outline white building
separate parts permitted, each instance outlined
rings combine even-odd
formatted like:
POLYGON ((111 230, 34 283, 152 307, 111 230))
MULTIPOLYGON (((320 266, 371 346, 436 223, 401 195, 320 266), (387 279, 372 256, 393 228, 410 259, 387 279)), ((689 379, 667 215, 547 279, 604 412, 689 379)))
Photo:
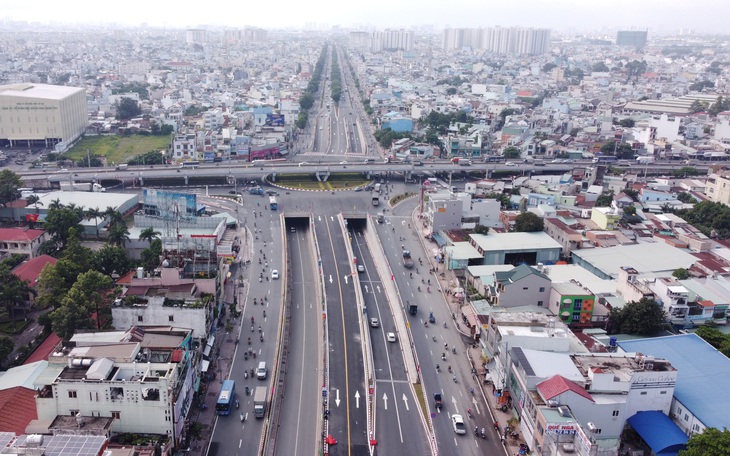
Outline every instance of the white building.
POLYGON ((429 199, 424 213, 429 227, 432 233, 436 233, 440 231, 444 231, 461 228, 462 222, 463 203, 460 199, 455 199, 451 193, 447 192, 442 192, 438 193, 429 193, 429 199))
POLYGON ((0 86, 0 139, 6 139, 13 145, 22 142, 42 144, 46 147, 55 146, 58 151, 64 151, 78 138, 83 134, 88 123, 86 97, 86 91, 81 88, 40 84, 11 84, 0 86))

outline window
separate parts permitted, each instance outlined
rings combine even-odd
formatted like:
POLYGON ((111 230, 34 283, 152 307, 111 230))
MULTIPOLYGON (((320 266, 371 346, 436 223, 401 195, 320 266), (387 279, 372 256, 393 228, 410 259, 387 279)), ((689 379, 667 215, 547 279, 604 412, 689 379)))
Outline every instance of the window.
POLYGON ((685 414, 684 417, 684 421, 688 421, 689 419, 689 418, 688 414, 685 414))
POLYGON ((575 299, 573 303, 573 309, 576 310, 581 310, 583 306, 583 299, 575 299))
POLYGON ((139 315, 138 317, 137 315, 137 321, 139 322, 143 322, 143 316, 139 315))
POLYGON ((111 417, 118 420, 121 419, 121 412, 119 411, 111 411, 111 417))
POLYGON ((614 410, 612 413, 612 416, 615 417, 619 416, 619 412, 618 410, 614 410))
POLYGON ((97 402, 99 401, 99 397, 98 392, 90 391, 89 394, 89 400, 93 402, 95 401, 97 402))
POLYGON ((538 306, 543 306, 544 302, 541 300, 540 299, 537 303, 538 306))
POLYGON ((662 391, 661 390, 660 395, 663 395, 667 394, 667 391, 662 391))
POLYGON ((77 398, 77 391, 75 390, 68 390, 68 397, 71 398, 77 398))
POLYGON ((170 322, 174 322, 174 315, 169 315, 168 317, 168 321, 170 322))
POLYGON ((545 291, 545 287, 540 287, 539 290, 539 292, 543 292, 545 291))
POLYGON ((647 393, 648 392, 644 391, 639 394, 641 395, 647 395, 647 393))
POLYGON ((526 287, 523 287, 523 290, 527 290, 530 288, 526 287))

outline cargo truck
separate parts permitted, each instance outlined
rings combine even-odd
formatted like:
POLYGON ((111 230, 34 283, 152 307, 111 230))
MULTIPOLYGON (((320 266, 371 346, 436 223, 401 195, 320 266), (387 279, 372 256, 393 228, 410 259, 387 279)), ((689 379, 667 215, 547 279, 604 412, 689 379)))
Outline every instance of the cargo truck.
POLYGON ((254 416, 257 418, 263 418, 265 415, 267 404, 267 388, 263 386, 258 386, 260 387, 256 387, 254 394, 254 416))
POLYGON ((61 191, 75 191, 98 192, 104 192, 107 190, 98 183, 82 182, 75 182, 71 183, 67 182, 59 182, 61 191))
POLYGON ((379 199, 379 195, 377 192, 373 192, 372 195, 371 200, 372 198, 372 205, 375 206, 379 206, 380 201, 379 199))

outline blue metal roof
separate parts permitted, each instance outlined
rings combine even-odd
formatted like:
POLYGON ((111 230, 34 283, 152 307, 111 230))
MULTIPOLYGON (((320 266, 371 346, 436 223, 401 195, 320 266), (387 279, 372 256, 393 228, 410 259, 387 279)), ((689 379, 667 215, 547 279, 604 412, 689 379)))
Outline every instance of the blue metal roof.
POLYGON ((719 429, 730 428, 730 416, 727 412, 730 408, 730 397, 727 393, 730 376, 730 360, 695 334, 684 334, 672 336, 624 341, 619 341, 619 345, 625 352, 639 352, 645 355, 667 359, 678 372, 674 396, 706 426, 719 429))
POLYGON ((657 456, 675 456, 685 447, 688 437, 674 422, 661 412, 657 411, 644 411, 639 412, 628 419, 629 423, 649 446, 657 456))

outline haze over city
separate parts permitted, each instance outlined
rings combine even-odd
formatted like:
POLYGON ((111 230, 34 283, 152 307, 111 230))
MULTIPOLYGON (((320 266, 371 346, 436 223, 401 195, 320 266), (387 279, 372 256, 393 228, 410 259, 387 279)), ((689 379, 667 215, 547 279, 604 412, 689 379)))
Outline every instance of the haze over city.
POLYGON ((274 4, 266 2, 207 2, 203 5, 188 3, 172 7, 167 3, 153 3, 134 0, 127 2, 123 8, 115 8, 113 13, 88 0, 74 2, 73 6, 49 0, 40 0, 32 3, 16 2, 1 2, 4 20, 67 24, 106 24, 118 26, 138 26, 142 24, 178 28, 205 25, 240 27, 247 25, 268 28, 302 28, 308 25, 352 27, 407 27, 428 24, 437 28, 448 27, 476 27, 497 25, 547 27, 564 31, 613 30, 620 28, 650 29, 655 32, 674 32, 690 30, 696 33, 722 33, 726 31, 725 13, 730 12, 727 2, 720 0, 702 0, 691 2, 650 0, 639 2, 620 0, 599 3, 570 0, 515 2, 475 2, 467 0, 457 0, 446 3, 434 0, 397 2, 381 0, 336 3, 327 1, 301 2, 293 0, 282 0, 274 4))

